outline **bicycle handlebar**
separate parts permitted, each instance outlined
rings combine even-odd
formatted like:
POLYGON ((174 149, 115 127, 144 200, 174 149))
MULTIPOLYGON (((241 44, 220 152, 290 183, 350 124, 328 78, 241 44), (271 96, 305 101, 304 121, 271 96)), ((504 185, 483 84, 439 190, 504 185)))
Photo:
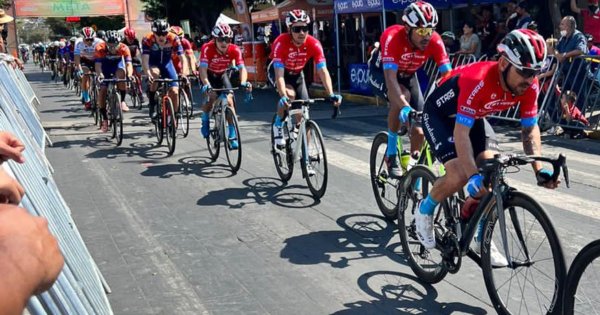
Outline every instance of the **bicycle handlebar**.
POLYGON ((552 181, 556 181, 559 177, 562 169, 563 174, 567 188, 569 188, 570 184, 567 164, 566 163, 566 156, 561 153, 557 158, 552 158, 541 156, 534 156, 518 154, 498 154, 492 159, 486 160, 480 170, 487 179, 492 174, 499 171, 501 169, 512 166, 525 165, 538 161, 552 164, 553 168, 553 172, 551 177, 552 181))
MULTIPOLYGON (((409 121, 412 125, 412 122, 417 120, 422 119, 423 113, 422 111, 416 111, 412 110, 409 114, 409 121)), ((399 136, 404 136, 408 131, 408 129, 405 124, 402 124, 400 128, 397 133, 398 133, 399 136)))
MULTIPOLYGON (((329 99, 323 98, 313 98, 315 99, 301 100, 294 100, 290 101, 291 106, 290 109, 298 109, 302 106, 310 105, 315 103, 317 102, 321 102, 330 101, 329 99)), ((339 105, 338 107, 334 106, 333 110, 332 119, 336 119, 337 117, 341 112, 339 108, 339 105)))
POLYGON ((105 79, 101 80, 101 82, 108 83, 116 83, 125 82, 129 82, 132 80, 126 79, 110 78, 109 79, 105 79))

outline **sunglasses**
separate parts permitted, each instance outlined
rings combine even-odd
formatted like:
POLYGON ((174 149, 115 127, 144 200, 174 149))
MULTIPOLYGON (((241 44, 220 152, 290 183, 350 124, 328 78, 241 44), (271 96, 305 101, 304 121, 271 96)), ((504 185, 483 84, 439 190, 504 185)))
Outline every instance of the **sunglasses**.
POLYGON ((432 34, 434 30, 433 28, 415 28, 414 30, 417 35, 422 36, 428 36, 432 35, 432 34))
POLYGON ((163 37, 167 35, 169 33, 167 32, 155 32, 154 34, 159 37, 163 37))
POLYGON ((84 42, 93 42, 94 39, 84 39, 84 42))
POLYGON ((307 26, 292 26, 291 28, 292 32, 297 33, 302 33, 300 32, 308 33, 309 29, 309 27, 307 26))
POLYGON ((530 68, 526 68, 520 69, 519 68, 515 66, 515 67, 517 74, 524 78, 529 78, 537 76, 542 72, 539 70, 535 70, 530 68))
POLYGON ((218 37, 216 38, 217 42, 224 43, 231 43, 232 39, 228 37, 218 37))

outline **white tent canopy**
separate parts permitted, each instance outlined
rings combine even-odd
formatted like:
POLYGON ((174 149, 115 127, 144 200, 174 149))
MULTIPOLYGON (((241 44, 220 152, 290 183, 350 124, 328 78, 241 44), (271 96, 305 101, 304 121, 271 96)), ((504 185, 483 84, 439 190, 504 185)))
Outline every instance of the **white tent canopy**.
POLYGON ((229 17, 221 13, 216 22, 214 23, 216 24, 220 23, 232 25, 233 24, 238 25, 236 24, 240 24, 240 22, 229 17))

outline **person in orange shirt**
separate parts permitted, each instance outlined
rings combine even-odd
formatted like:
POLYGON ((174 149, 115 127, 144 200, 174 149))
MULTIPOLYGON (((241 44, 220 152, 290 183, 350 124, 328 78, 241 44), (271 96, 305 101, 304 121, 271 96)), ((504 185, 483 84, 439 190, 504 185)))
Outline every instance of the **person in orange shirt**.
MULTIPOLYGON (((105 78, 110 78, 115 77, 118 79, 124 79, 132 76, 133 72, 132 60, 130 51, 127 45, 121 43, 121 37, 117 31, 108 31, 106 35, 106 42, 100 44, 96 47, 95 56, 95 68, 98 80, 101 81, 105 78)), ((101 82, 101 86, 99 96, 99 106, 102 117, 101 132, 108 132, 108 120, 106 106, 107 84, 101 82)), ((122 82, 117 84, 121 98, 121 107, 124 112, 130 110, 124 101, 126 94, 126 83, 122 82)))

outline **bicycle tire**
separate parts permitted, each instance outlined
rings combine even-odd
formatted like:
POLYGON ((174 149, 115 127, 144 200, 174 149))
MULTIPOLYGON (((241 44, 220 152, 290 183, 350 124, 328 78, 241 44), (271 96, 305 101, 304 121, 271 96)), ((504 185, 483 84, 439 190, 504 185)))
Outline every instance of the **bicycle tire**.
POLYGON ((108 107, 107 112, 109 116, 109 126, 111 129, 112 136, 111 137, 112 139, 116 139, 117 133, 116 123, 116 119, 117 115, 116 110, 119 103, 120 97, 117 95, 116 91, 112 91, 107 95, 108 101, 108 107))
POLYGON ((286 139, 285 144, 282 148, 278 148, 279 152, 275 150, 275 141, 272 126, 275 120, 276 114, 273 117, 271 124, 271 150, 276 170, 282 182, 286 183, 292 178, 294 164, 293 153, 290 139, 289 130, 285 122, 282 129, 283 133, 284 139, 286 139))
MULTIPOLYGON (((421 244, 416 235, 416 229, 414 217, 415 211, 419 211, 417 202, 426 197, 437 178, 431 170, 422 165, 416 165, 402 177, 398 187, 404 191, 400 194, 398 212, 398 218, 397 225, 403 251, 411 268, 417 277, 425 282, 432 284, 437 283, 444 279, 448 272, 443 263, 443 259, 439 250, 435 249, 428 250, 421 244), (427 264, 420 262, 418 258, 424 260, 427 264), (439 262, 433 261, 434 256, 439 262), (425 268, 430 265, 433 267, 425 268)), ((443 213, 442 206, 436 208, 434 215, 434 228, 443 226, 441 215, 443 213)))
POLYGON ((224 120, 226 125, 225 132, 225 142, 224 146, 227 159, 230 166, 234 174, 238 172, 241 166, 242 158, 242 144, 239 129, 238 121, 237 117, 234 112, 230 107, 226 107, 225 112, 225 118, 224 120), (229 136, 229 124, 233 125, 234 130, 237 137, 238 147, 237 149, 232 149, 230 143, 231 140, 229 136), (228 121, 231 120, 231 123, 228 121))
POLYGON ((165 137, 168 149, 168 155, 170 156, 174 153, 176 145, 177 126, 174 108, 171 98, 167 96, 165 99, 165 110, 162 116, 164 120, 163 123, 163 127, 165 130, 165 137))
POLYGON ((318 200, 323 197, 326 191, 328 178, 328 170, 326 152, 323 139, 322 134, 317 124, 311 120, 306 120, 306 137, 304 141, 312 140, 306 145, 302 144, 302 156, 301 163, 303 174, 306 180, 309 189, 314 198, 318 200), (310 164, 315 172, 314 176, 309 176, 308 171, 308 165, 310 164), (310 147, 312 144, 315 147, 317 152, 310 147), (314 166, 319 166, 323 168, 321 169, 314 166), (318 181, 319 177, 321 177, 321 181, 318 181), (305 151, 308 147, 308 152, 305 151))
MULTIPOLYGON (((207 143, 207 147, 210 155, 211 160, 214 161, 218 158, 220 151, 220 143, 222 142, 221 138, 220 125, 222 125, 221 118, 222 120, 222 113, 218 112, 218 108, 213 108, 210 113, 209 122, 209 137, 206 138, 207 143)), ((219 105, 214 104, 218 107, 219 105)))
POLYGON ((123 112, 121 106, 121 101, 119 93, 115 91, 116 101, 114 105, 116 105, 113 109, 113 119, 115 124, 114 127, 116 134, 116 141, 117 141, 116 145, 119 146, 122 144, 123 138, 123 112))
POLYGON ((157 146, 158 146, 162 145, 163 137, 164 139, 163 117, 162 109, 163 105, 163 98, 157 93, 155 96, 155 104, 156 118, 154 123, 155 131, 155 135, 157 139, 157 146))
POLYGON ((189 135, 189 110, 190 104, 189 99, 185 90, 186 89, 181 89, 179 95, 179 112, 178 119, 180 122, 179 126, 182 132, 182 136, 185 138, 189 135))
POLYGON ((131 107, 134 108, 138 108, 138 101, 137 92, 135 92, 135 90, 133 86, 129 86, 130 90, 128 94, 130 97, 131 103, 131 107))
POLYGON ((387 149, 388 136, 386 131, 380 131, 375 137, 372 144, 370 152, 370 172, 371 184, 377 205, 380 211, 388 221, 393 221, 398 217, 398 213, 397 209, 398 199, 397 191, 399 180, 388 176, 386 164, 383 158, 387 149), (379 153, 383 154, 382 158, 379 163, 378 158, 377 158, 379 153))
POLYGON ((91 101, 92 107, 92 113, 91 113, 94 118, 95 125, 99 126, 101 121, 100 116, 98 102, 98 94, 97 90, 94 85, 93 87, 92 85, 91 101))
MULTIPOLYGON (((577 307, 577 314, 576 309, 575 301, 593 301, 588 298, 577 298, 581 279, 587 268, 591 266, 593 262, 600 259, 600 239, 588 244, 577 254, 569 270, 564 293, 563 306, 563 315, 584 314, 591 314, 593 310, 583 310, 579 307, 577 307)), ((591 292, 597 300, 597 290, 591 292)), ((596 275, 593 279, 597 279, 596 275)), ((585 293, 578 295, 586 295, 585 293)))
MULTIPOLYGON (((492 303, 499 314, 517 314, 516 310, 511 312, 513 306, 511 301, 516 301, 518 310, 524 309, 522 303, 528 301, 535 301, 539 305, 524 305, 530 313, 541 314, 539 313, 553 314, 559 306, 562 294, 562 289, 566 279, 566 265, 561 244, 550 218, 541 205, 532 198, 524 193, 513 191, 503 202, 506 221, 507 235, 515 235, 522 239, 513 241, 507 240, 513 248, 511 255, 515 261, 519 261, 519 255, 524 255, 529 245, 525 243, 525 248, 514 249, 515 244, 519 245, 533 240, 540 232, 525 231, 524 235, 521 225, 525 212, 519 220, 515 207, 519 207, 529 212, 542 229, 549 246, 543 249, 541 243, 530 247, 535 250, 532 255, 545 254, 548 249, 551 253, 554 270, 553 274, 555 278, 542 284, 542 289, 534 288, 532 293, 527 288, 512 288, 513 278, 522 275, 532 275, 537 270, 541 272, 542 268, 549 267, 547 263, 548 259, 545 255, 539 261, 535 261, 535 257, 531 257, 533 269, 523 272, 519 266, 498 268, 491 266, 490 249, 494 234, 494 228, 498 219, 497 211, 491 211, 485 224, 481 252, 481 263, 485 284, 492 303), (511 273, 508 293, 518 291, 517 296, 503 300, 504 294, 498 292, 501 288, 495 289, 495 279, 499 279, 501 275, 507 271, 511 273), (554 290, 544 299, 539 295, 544 292, 541 290, 554 290), (511 234, 511 223, 514 230, 511 234), (534 308, 539 306, 539 310, 534 308), (524 240, 523 235, 527 236, 524 240)), ((524 285, 528 283, 534 285, 550 278, 550 272, 543 272, 541 276, 523 280, 524 285)), ((495 239, 499 251, 504 254, 504 250, 501 239, 495 239)), ((522 226, 532 228, 536 225, 528 222, 522 226)), ((501 280, 502 286, 506 285, 508 281, 501 280)), ((522 283, 517 278, 516 282, 520 285, 522 283)))

